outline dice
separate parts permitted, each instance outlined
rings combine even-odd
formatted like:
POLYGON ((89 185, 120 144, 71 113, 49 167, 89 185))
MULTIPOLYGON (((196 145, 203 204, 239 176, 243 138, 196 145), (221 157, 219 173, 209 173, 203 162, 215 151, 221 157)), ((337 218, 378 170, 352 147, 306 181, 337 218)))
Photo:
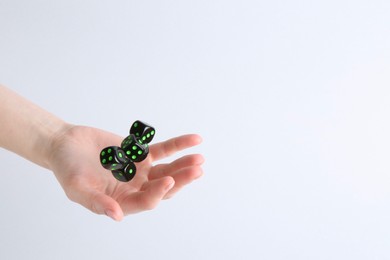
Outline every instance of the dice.
POLYGON ((147 124, 141 121, 137 120, 132 125, 129 132, 134 135, 139 139, 141 143, 149 143, 151 142, 153 138, 155 133, 155 129, 147 124))
POLYGON ((127 182, 134 178, 136 171, 136 167, 134 163, 143 161, 147 156, 149 152, 149 147, 148 145, 154 137, 155 133, 155 129, 151 126, 141 121, 137 120, 132 125, 130 129, 130 135, 123 140, 120 147, 114 146, 110 146, 103 149, 100 154, 100 160, 101 164, 105 169, 110 170, 116 179, 123 182, 127 182))
POLYGON ((100 154, 100 161, 103 167, 109 170, 115 170, 124 168, 126 164, 127 164, 129 160, 125 155, 125 151, 120 148, 120 147, 115 146, 111 146, 103 149, 100 154))
POLYGON ((114 177, 118 180, 123 182, 127 182, 134 178, 136 172, 136 168, 134 163, 130 161, 126 166, 122 169, 113 170, 112 173, 114 177))
POLYGON ((128 158, 135 162, 139 162, 145 159, 149 153, 149 149, 147 144, 145 144, 141 143, 139 138, 135 137, 135 135, 131 134, 129 136, 124 139, 121 145, 121 147, 125 153, 128 158))

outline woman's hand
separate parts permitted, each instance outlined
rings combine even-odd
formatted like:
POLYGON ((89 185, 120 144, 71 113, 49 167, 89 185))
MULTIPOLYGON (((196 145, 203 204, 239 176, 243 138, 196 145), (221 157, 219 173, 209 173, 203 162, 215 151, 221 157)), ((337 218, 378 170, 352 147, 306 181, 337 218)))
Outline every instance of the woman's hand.
POLYGON ((100 151, 105 147, 115 145, 119 146, 123 138, 108 132, 94 128, 82 126, 68 126, 60 135, 56 135, 52 142, 49 158, 49 167, 54 173, 69 198, 98 214, 104 214, 118 221, 126 215, 155 208, 160 201, 171 197, 180 189, 202 175, 201 164, 205 161, 201 155, 195 154, 184 156, 170 163, 153 165, 153 163, 184 149, 197 145, 201 142, 201 137, 195 134, 179 136, 163 142, 151 145, 148 157, 143 161, 136 164, 137 172, 134 178, 129 182, 120 182, 115 179, 110 172, 102 167, 99 160, 100 151))

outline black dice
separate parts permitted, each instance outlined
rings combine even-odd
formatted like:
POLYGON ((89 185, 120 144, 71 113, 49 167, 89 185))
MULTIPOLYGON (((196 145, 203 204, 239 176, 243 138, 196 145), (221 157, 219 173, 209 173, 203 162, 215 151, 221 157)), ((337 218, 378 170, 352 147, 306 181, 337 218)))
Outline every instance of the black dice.
POLYGON ((149 153, 149 149, 147 144, 145 144, 141 143, 139 139, 134 136, 136 135, 131 134, 122 141, 121 147, 125 153, 128 158, 135 162, 139 162, 145 159, 149 153))
POLYGON ((120 147, 115 146, 111 146, 103 149, 100 154, 100 161, 103 167, 110 170, 114 170, 121 169, 127 164, 129 160, 125 155, 125 151, 120 148, 120 147))
POLYGON ((110 146, 103 149, 100 154, 100 162, 104 168, 110 170, 116 179, 123 182, 127 182, 134 178, 136 171, 136 167, 134 163, 143 161, 147 156, 149 152, 149 142, 151 142, 155 134, 155 129, 152 127, 141 121, 137 120, 132 125, 130 129, 130 135, 123 140, 120 147, 114 146, 110 146))
POLYGON ((120 181, 125 182, 127 182, 134 178, 136 172, 136 168, 134 163, 132 162, 130 162, 122 169, 113 170, 112 173, 114 177, 120 181))
POLYGON ((155 133, 155 129, 151 126, 150 126, 145 123, 141 121, 138 120, 134 122, 130 129, 130 134, 134 134, 141 142, 142 143, 147 143, 151 142, 153 138, 155 133))

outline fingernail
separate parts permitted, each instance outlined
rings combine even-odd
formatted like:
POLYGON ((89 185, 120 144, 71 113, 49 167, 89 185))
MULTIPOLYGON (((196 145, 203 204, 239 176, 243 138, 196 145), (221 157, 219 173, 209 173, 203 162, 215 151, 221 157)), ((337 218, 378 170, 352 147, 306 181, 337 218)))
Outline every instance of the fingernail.
POLYGON ((197 135, 198 137, 198 143, 202 143, 203 142, 203 138, 199 135, 197 135))
POLYGON ((173 188, 173 187, 175 183, 173 180, 170 184, 165 187, 166 192, 167 191, 173 188))
POLYGON ((195 178, 196 179, 197 179, 203 176, 203 170, 201 170, 195 178))
POLYGON ((106 215, 116 221, 115 214, 114 212, 110 210, 106 210, 105 213, 106 215))

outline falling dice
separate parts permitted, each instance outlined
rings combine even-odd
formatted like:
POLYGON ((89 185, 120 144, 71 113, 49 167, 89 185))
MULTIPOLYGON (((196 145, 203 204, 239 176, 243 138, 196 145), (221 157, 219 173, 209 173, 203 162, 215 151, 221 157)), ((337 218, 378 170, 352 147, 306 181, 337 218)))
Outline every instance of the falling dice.
POLYGON ((130 134, 132 134, 136 136, 140 141, 142 143, 149 143, 151 142, 153 138, 155 133, 155 129, 147 124, 141 121, 137 120, 132 125, 130 129, 130 134))
POLYGON ((112 173, 114 177, 118 180, 123 182, 127 182, 134 178, 136 172, 136 168, 134 163, 130 161, 126 166, 122 169, 113 170, 112 173))
POLYGON ((123 140, 120 147, 114 146, 110 146, 103 149, 100 154, 100 162, 104 168, 110 170, 116 179, 123 182, 127 182, 134 178, 136 171, 136 167, 134 163, 143 161, 147 156, 149 152, 148 143, 152 141, 156 130, 152 127, 138 120, 132 124, 130 131, 130 135, 123 140))
POLYGON ((124 151, 119 147, 115 146, 111 146, 103 149, 100 154, 100 161, 103 167, 109 170, 114 170, 123 169, 125 166, 129 161, 129 160, 125 155, 125 151, 124 151))
POLYGON ((138 138, 135 135, 131 134, 129 136, 124 139, 121 145, 121 147, 129 159, 134 162, 139 162, 145 159, 147 156, 149 152, 148 144, 144 143, 138 138))

